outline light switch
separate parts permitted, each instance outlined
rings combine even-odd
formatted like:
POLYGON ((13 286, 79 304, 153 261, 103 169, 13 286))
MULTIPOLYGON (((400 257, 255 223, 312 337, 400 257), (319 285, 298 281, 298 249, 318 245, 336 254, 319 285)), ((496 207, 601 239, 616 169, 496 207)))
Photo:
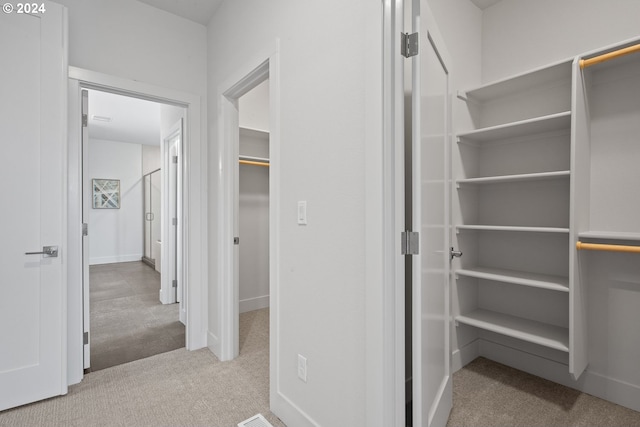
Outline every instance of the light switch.
POLYGON ((300 225, 306 225, 307 223, 307 202, 305 201, 298 201, 298 206, 297 223, 300 225))

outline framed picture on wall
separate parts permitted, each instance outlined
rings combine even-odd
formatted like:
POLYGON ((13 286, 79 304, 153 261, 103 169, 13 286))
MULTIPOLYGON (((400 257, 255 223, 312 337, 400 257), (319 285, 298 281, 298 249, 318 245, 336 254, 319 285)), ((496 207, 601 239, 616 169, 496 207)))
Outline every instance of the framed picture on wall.
POLYGON ((114 179, 92 179, 93 197, 93 209, 120 209, 120 180, 114 179))

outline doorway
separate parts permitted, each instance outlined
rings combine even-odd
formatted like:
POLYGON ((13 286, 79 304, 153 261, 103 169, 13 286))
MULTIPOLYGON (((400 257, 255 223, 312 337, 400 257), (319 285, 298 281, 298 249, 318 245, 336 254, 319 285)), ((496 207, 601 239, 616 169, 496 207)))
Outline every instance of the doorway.
POLYGON ((270 168, 269 151, 269 83, 267 79, 238 99, 239 120, 238 159, 238 185, 237 206, 239 246, 238 251, 238 294, 239 332, 239 353, 242 355, 249 329, 265 330, 267 339, 263 344, 268 350, 269 292, 269 173, 270 168))
POLYGON ((86 108, 86 129, 83 133, 83 223, 87 224, 88 233, 84 240, 85 332, 89 332, 85 352, 85 369, 93 371, 185 347, 185 326, 182 321, 177 288, 178 263, 183 258, 179 252, 177 235, 181 227, 178 166, 181 155, 182 128, 181 123, 185 108, 93 89, 83 91, 86 108), (174 126, 177 117, 179 124, 174 126))

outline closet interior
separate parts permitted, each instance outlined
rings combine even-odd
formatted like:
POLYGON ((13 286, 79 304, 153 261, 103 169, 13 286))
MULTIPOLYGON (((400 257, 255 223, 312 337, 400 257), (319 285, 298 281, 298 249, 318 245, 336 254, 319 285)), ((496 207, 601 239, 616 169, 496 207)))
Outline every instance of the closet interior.
POLYGON ((239 232, 240 236, 239 255, 240 264, 239 273, 239 312, 242 313, 263 308, 269 307, 269 132, 245 128, 240 128, 239 141, 239 232))
POLYGON ((453 261, 453 315, 456 327, 457 348, 473 347, 471 353, 516 355, 525 354, 566 366, 573 379, 578 379, 590 362, 589 333, 596 325, 589 325, 589 286, 597 286, 587 268, 602 255, 595 252, 588 257, 578 248, 582 242, 624 246, 596 246, 589 249, 637 250, 640 239, 640 199, 636 196, 640 182, 640 140, 640 46, 636 40, 547 66, 520 75, 457 93, 472 118, 474 129, 458 133, 453 143, 453 240, 465 255, 453 261))

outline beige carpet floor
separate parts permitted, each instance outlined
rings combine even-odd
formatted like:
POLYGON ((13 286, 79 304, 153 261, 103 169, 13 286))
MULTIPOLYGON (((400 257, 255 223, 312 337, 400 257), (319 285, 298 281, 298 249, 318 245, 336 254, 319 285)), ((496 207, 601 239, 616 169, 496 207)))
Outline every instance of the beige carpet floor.
POLYGON ((68 395, 50 399, 0 413, 0 426, 193 426, 236 427, 238 423, 258 413, 262 413, 275 427, 285 427, 283 423, 269 411, 269 355, 268 308, 241 314, 240 319, 240 356, 231 362, 221 362, 207 349, 190 352, 180 349, 87 374, 81 383, 70 388, 68 395))
POLYGON ((447 427, 575 427, 579 426, 592 427, 631 427, 640 426, 640 413, 592 396, 557 384, 489 360, 484 358, 478 358, 453 375, 454 407, 448 421, 447 427))
POLYGON ((90 370, 95 371, 181 348, 185 346, 185 327, 179 320, 179 304, 161 304, 159 300, 160 282, 161 278, 159 273, 141 261, 131 262, 97 265, 90 266, 90 339, 91 357, 90 370))

